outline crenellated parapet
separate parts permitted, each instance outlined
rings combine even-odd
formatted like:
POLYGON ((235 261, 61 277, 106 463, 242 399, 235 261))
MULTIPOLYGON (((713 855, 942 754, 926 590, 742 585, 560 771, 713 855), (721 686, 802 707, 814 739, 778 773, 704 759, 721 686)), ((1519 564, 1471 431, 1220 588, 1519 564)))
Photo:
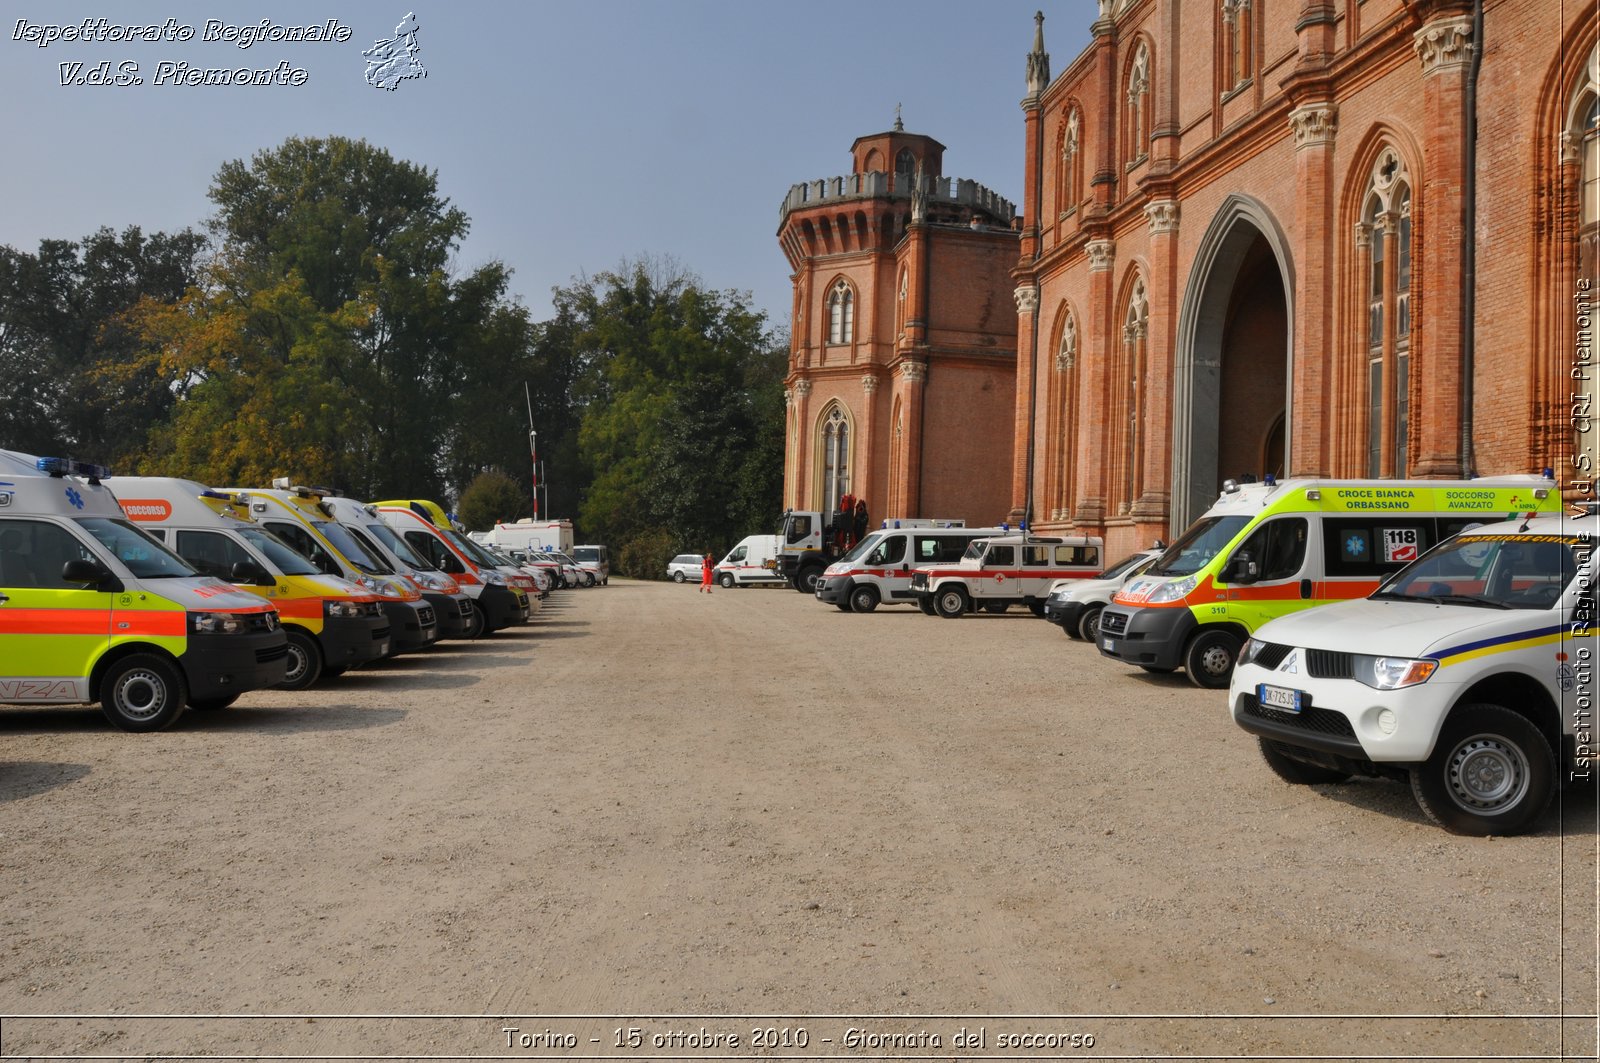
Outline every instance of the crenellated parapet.
POLYGON ((983 222, 1009 228, 1017 215, 1016 205, 980 183, 965 179, 873 171, 820 179, 793 185, 780 207, 780 229, 793 211, 866 200, 903 200, 909 203, 916 192, 924 195, 936 216, 940 206, 961 208, 963 216, 957 223, 964 223, 972 216, 983 222))

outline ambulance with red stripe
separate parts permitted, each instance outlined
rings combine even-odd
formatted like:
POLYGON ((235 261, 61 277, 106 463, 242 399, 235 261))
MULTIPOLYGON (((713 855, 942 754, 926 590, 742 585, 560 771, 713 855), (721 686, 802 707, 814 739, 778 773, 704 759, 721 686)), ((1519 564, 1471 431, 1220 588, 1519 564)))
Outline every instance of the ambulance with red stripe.
POLYGON ((0 451, 0 704, 99 704, 111 723, 124 731, 149 732, 169 727, 187 708, 216 709, 229 705, 242 693, 282 682, 289 653, 277 611, 269 601, 202 574, 129 521, 105 482, 110 470, 86 463, 0 451))
POLYGON ((1265 622, 1310 607, 1367 596, 1386 578, 1438 543, 1467 527, 1530 511, 1556 512, 1561 500, 1549 476, 1503 476, 1464 480, 1275 480, 1270 476, 1258 484, 1227 481, 1219 498, 1144 574, 1125 585, 1102 612, 1097 639, 1103 655, 1154 673, 1171 672, 1182 666, 1194 684, 1216 690, 1227 687, 1240 646, 1265 622))
POLYGON ((1363 598, 1266 622, 1244 645, 1228 694, 1234 722, 1256 736, 1268 767, 1288 784, 1332 784, 1356 775, 1391 777, 1409 783, 1420 807, 1434 822, 1458 834, 1511 835, 1534 827, 1560 784, 1594 779, 1598 564, 1600 519, 1592 513, 1522 518, 1472 528, 1437 547, 1363 598))
POLYGON ((280 689, 299 690, 389 654, 390 625, 376 593, 340 577, 326 574, 255 521, 248 494, 217 492, 193 481, 166 477, 112 477, 108 482, 129 519, 157 537, 202 573, 226 580, 272 601, 278 609, 289 644, 288 668, 280 689))
POLYGON ((1008 534, 1003 528, 969 528, 950 522, 946 527, 931 521, 893 520, 867 535, 858 545, 825 569, 815 582, 815 598, 844 612, 871 613, 881 604, 917 605, 918 599, 912 588, 912 573, 920 569, 956 565, 974 540, 1008 534))
POLYGON ((481 632, 487 634, 527 622, 531 619, 534 600, 519 584, 523 577, 504 572, 468 537, 455 529, 442 508, 427 500, 389 500, 375 503, 382 518, 415 550, 438 569, 452 576, 472 598, 475 607, 482 615, 481 632))
POLYGON ((957 565, 927 567, 911 574, 911 588, 923 613, 954 619, 973 611, 1003 612, 1013 604, 1021 604, 1042 617, 1044 601, 1056 580, 1094 578, 1102 569, 1103 541, 1098 537, 1074 536, 1040 536, 1025 532, 973 540, 957 565))

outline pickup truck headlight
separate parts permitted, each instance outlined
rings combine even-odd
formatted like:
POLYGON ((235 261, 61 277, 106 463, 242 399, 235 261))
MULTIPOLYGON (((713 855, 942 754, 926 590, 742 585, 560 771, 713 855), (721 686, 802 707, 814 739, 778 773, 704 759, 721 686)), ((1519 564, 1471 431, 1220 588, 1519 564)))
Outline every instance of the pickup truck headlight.
POLYGON ((243 634, 249 630, 249 624, 246 618, 240 614, 199 612, 190 614, 191 632, 198 634, 243 634))
POLYGON ((1264 648, 1264 643, 1252 637, 1247 639, 1239 652, 1236 662, 1237 667, 1251 664, 1264 648))
POLYGON ((324 605, 324 613, 327 618, 356 618, 365 614, 365 603, 337 600, 325 600, 324 605))
POLYGON ((1354 678, 1367 686, 1381 690, 1400 689, 1424 683, 1438 669, 1438 661, 1367 655, 1353 655, 1354 678))

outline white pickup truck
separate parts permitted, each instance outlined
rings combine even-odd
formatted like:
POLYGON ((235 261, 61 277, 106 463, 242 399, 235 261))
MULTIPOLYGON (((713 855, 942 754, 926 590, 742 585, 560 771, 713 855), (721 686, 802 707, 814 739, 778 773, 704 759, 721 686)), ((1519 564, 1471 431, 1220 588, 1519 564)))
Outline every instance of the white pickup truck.
POLYGON ((1592 778, 1595 751, 1596 573, 1594 550, 1600 539, 1600 517, 1588 516, 1545 516, 1481 526, 1447 540, 1386 581, 1369 597, 1300 612, 1266 623, 1245 643, 1231 681, 1228 701, 1236 724, 1258 736, 1266 765, 1290 784, 1333 783, 1359 773, 1407 780, 1422 811, 1449 831, 1472 835, 1510 835, 1533 828, 1562 782, 1592 778))

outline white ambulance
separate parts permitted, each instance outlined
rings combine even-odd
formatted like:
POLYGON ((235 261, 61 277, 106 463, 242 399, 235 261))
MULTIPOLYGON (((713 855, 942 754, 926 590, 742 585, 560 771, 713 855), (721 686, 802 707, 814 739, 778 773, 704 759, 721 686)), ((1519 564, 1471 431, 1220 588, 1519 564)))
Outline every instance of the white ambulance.
POLYGON ((1003 528, 934 527, 931 522, 899 522, 902 526, 887 526, 869 534, 853 549, 826 568, 816 582, 815 595, 818 600, 845 612, 870 613, 881 604, 918 604, 911 587, 913 572, 931 567, 957 564, 974 540, 1007 534, 1003 528))
POLYGON ((781 537, 769 534, 747 536, 713 567, 713 579, 724 588, 763 585, 786 585, 787 581, 779 570, 777 561, 781 548, 781 537))
POLYGON ((1242 647, 1228 693, 1234 722, 1258 737, 1266 765, 1290 784, 1334 783, 1355 775, 1389 776, 1408 782, 1421 809, 1443 828, 1467 835, 1510 835, 1533 828, 1561 782, 1592 778, 1595 746, 1597 544, 1600 540, 1600 517, 1529 516, 1477 527, 1446 541, 1383 583, 1370 597, 1296 613, 1263 624, 1242 647))
POLYGON ((185 710, 225 708, 243 692, 282 683, 289 651, 277 612, 269 601, 204 575, 129 522, 112 491, 104 483, 110 470, 69 459, 38 458, 0 449, 0 704, 73 704, 98 702, 110 723, 127 732, 151 732, 170 726, 185 710))
POLYGON ((1025 532, 974 540, 958 564, 929 567, 912 573, 912 588, 924 613, 953 619, 978 610, 995 613, 1003 612, 1013 604, 1020 604, 1042 617, 1045 598, 1057 580, 1093 578, 1102 571, 1103 540, 1090 536, 1040 536, 1025 532))

